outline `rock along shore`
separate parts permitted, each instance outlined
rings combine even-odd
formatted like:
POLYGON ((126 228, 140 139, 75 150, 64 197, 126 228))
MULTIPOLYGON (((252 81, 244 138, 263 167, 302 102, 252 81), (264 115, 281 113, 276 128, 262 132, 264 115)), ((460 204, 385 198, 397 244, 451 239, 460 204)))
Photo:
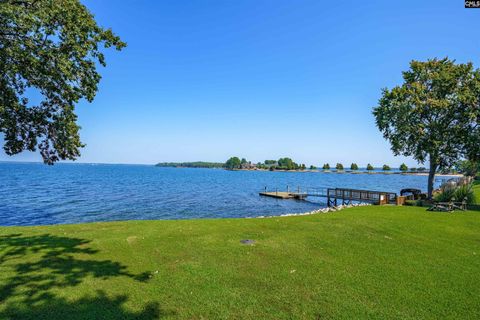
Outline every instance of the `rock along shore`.
POLYGON ((357 204, 341 205, 333 207, 321 208, 316 210, 300 213, 289 213, 280 215, 266 216, 259 216, 254 218, 274 218, 278 217, 299 216, 303 216, 317 214, 324 213, 335 212, 348 208, 356 207, 361 206, 371 206, 371 204, 367 203, 355 203, 357 204))

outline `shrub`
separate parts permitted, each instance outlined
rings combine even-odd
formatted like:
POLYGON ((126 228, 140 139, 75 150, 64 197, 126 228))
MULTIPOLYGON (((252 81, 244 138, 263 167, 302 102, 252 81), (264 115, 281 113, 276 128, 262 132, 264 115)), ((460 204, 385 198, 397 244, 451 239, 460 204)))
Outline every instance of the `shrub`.
POLYGON ((453 187, 445 187, 440 191, 442 192, 438 193, 434 196, 434 200, 438 202, 448 202, 454 197, 455 193, 455 188, 453 187))
POLYGON ((405 206, 416 206, 417 201, 415 200, 406 200, 405 202, 405 206))
POLYGON ((406 206, 416 206, 421 207, 428 206, 428 203, 424 200, 406 200, 405 203, 406 206))
POLYGON ((456 200, 456 201, 460 202, 466 199, 467 203, 467 204, 471 204, 475 203, 475 197, 472 184, 467 184, 469 185, 464 185, 457 188, 456 188, 454 196, 456 200))
POLYGON ((442 202, 448 202, 453 200, 457 202, 462 202, 465 198, 468 204, 473 204, 475 201, 475 197, 472 184, 467 184, 469 185, 465 185, 457 187, 452 187, 448 186, 444 188, 441 192, 434 196, 435 201, 442 202))

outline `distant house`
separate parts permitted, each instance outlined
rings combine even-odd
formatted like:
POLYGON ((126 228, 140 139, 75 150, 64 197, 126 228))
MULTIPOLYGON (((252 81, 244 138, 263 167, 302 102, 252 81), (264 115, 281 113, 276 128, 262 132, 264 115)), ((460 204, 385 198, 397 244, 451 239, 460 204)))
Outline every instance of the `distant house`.
POLYGON ((241 169, 249 170, 253 170, 257 169, 257 165, 253 163, 250 160, 249 162, 241 164, 241 169))

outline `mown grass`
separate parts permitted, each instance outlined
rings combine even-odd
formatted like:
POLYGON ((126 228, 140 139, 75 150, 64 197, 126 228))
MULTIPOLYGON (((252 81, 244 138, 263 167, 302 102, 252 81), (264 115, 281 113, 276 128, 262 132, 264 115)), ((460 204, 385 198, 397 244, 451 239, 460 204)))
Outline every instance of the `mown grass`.
POLYGON ((420 207, 360 207, 329 214, 284 218, 169 221, 140 221, 33 227, 0 227, 0 319, 328 319, 479 319, 480 313, 480 212, 448 213, 431 213, 420 207), (254 239, 255 245, 241 245, 241 239, 254 239))

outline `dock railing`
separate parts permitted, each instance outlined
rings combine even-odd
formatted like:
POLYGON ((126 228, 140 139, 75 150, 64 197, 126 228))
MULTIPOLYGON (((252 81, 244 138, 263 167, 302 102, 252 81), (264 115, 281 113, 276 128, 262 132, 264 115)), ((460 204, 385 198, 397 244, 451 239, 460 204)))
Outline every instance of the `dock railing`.
POLYGON ((396 202, 397 194, 392 192, 378 191, 343 188, 315 187, 303 187, 291 188, 287 185, 287 191, 279 191, 278 188, 269 191, 266 186, 263 193, 275 193, 276 195, 287 194, 292 196, 292 197, 304 199, 307 197, 320 197, 327 198, 327 202, 328 206, 336 206, 340 200, 342 204, 349 204, 353 201, 358 202, 367 202, 377 204, 387 204, 396 202))

